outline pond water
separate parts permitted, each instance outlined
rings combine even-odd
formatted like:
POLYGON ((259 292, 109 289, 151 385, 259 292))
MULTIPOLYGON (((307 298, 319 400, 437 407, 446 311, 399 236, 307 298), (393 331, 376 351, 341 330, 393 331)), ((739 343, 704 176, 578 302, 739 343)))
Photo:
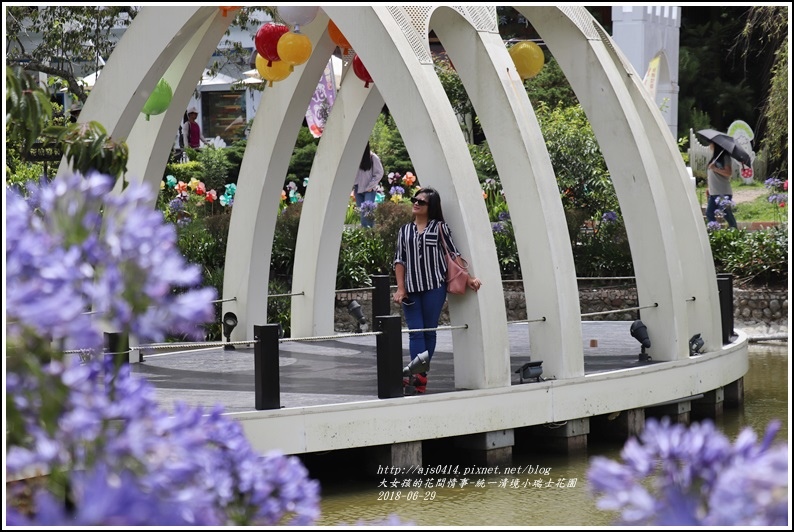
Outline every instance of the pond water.
MULTIPOLYGON (((360 481, 351 473, 347 479, 343 468, 329 478, 322 477, 322 515, 316 524, 320 526, 334 526, 376 523, 392 516, 401 522, 425 526, 610 526, 614 521, 614 514, 598 510, 585 481, 590 458, 599 454, 617 460, 622 444, 590 443, 586 453, 564 456, 513 453, 513 465, 528 472, 494 475, 468 474, 469 484, 461 487, 459 482, 454 486, 379 486, 380 479, 360 481)), ((784 424, 777 436, 778 441, 788 441, 788 426, 790 399, 789 388, 790 365, 787 346, 750 344, 750 369, 744 380, 745 402, 741 408, 727 408, 715 422, 732 441, 744 426, 750 426, 760 437, 771 420, 778 419, 784 424)), ((461 479, 465 464, 458 462, 459 470, 456 476, 461 479)), ((351 455, 349 468, 355 468, 355 455, 351 455)), ((440 477, 425 475, 424 480, 440 477)))

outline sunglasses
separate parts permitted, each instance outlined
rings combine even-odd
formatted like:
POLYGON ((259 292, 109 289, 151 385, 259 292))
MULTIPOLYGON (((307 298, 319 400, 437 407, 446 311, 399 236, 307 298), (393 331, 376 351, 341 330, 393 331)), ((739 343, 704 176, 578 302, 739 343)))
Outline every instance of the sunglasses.
POLYGON ((413 198, 410 198, 411 203, 415 204, 419 206, 424 206, 428 205, 428 201, 420 199, 415 197, 411 197, 413 198))

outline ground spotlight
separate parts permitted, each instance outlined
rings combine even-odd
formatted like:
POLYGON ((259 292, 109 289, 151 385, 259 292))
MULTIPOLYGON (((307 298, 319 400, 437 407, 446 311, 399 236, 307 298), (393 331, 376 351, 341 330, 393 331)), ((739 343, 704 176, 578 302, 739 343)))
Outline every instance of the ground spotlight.
POLYGON ((701 355, 700 351, 704 346, 704 341, 702 338, 700 333, 697 333, 690 338, 689 343, 689 348, 690 356, 701 355))
POLYGON ((357 321, 357 326, 356 333, 368 332, 368 325, 361 306, 357 300, 352 300, 348 305, 347 309, 350 315, 357 321))
POLYGON ((635 320, 632 324, 630 330, 631 336, 637 340, 642 346, 639 356, 639 361, 646 361, 652 358, 645 352, 646 348, 651 348, 651 342, 647 330, 647 326, 640 320, 635 320))
POLYGON ((531 361, 524 364, 514 372, 520 375, 519 376, 520 384, 527 380, 535 379, 537 383, 544 379, 541 376, 543 371, 542 366, 542 361, 531 361))
MULTIPOLYGON (((238 321, 237 316, 231 312, 226 312, 223 317, 222 330, 227 342, 231 342, 231 336, 232 332, 237 325, 238 321)), ((224 345, 224 350, 235 350, 235 347, 232 345, 224 345)))

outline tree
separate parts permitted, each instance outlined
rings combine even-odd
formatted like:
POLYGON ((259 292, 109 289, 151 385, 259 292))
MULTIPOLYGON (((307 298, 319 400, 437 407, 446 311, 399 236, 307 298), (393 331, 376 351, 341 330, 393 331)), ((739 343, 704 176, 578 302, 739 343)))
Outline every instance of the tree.
POLYGON ((120 28, 126 28, 138 13, 138 8, 133 6, 15 6, 7 7, 6 28, 7 53, 6 65, 18 65, 31 72, 40 72, 60 79, 70 92, 83 102, 88 98, 86 88, 79 81, 88 65, 92 65, 93 71, 97 71, 115 47, 120 36, 116 31, 120 28), (32 35, 41 38, 33 40, 32 35))
POLYGON ((789 88, 788 79, 788 6, 757 6, 750 8, 744 29, 740 35, 737 44, 746 62, 754 62, 756 56, 762 64, 762 88, 767 95, 756 126, 756 130, 763 133, 762 146, 768 150, 770 161, 780 161, 784 173, 787 167, 788 135, 788 94, 789 88))
MULTIPOLYGON (((93 121, 81 124, 71 123, 60 125, 53 123, 53 110, 48 93, 39 86, 29 73, 17 68, 6 67, 6 124, 7 138, 6 151, 7 161, 14 159, 17 153, 22 162, 29 160, 34 145, 62 153, 74 171, 86 174, 93 170, 112 175, 117 178, 122 177, 126 170, 126 165, 129 155, 128 147, 124 141, 117 142, 107 135, 107 131, 100 123, 93 121)), ((12 164, 8 170, 16 171, 12 164)))

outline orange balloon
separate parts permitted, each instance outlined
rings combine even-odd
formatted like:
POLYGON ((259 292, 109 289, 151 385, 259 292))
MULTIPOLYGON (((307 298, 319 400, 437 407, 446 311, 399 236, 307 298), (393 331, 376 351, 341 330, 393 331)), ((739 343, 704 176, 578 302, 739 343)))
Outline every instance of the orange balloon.
POLYGON ((228 12, 236 10, 241 9, 242 6, 218 6, 222 13, 222 16, 225 17, 227 16, 228 12))
POLYGON ((545 59, 543 51, 536 43, 529 41, 524 41, 516 44, 509 49, 509 53, 514 63, 519 76, 524 80, 531 78, 538 74, 544 65, 545 59))
POLYGON ((312 51, 312 47, 311 40, 305 35, 298 33, 288 32, 281 36, 277 45, 277 50, 280 60, 290 65, 290 70, 293 70, 295 66, 305 63, 311 55, 312 51))
POLYGON ((255 62, 256 64, 256 68, 262 78, 269 82, 267 87, 272 87, 273 82, 285 79, 290 75, 292 66, 283 61, 273 61, 269 67, 268 65, 269 61, 257 53, 255 62))
POLYGON ((336 45, 342 49, 343 55, 347 55, 351 47, 350 44, 332 20, 329 20, 328 27, 329 35, 331 39, 336 45))

